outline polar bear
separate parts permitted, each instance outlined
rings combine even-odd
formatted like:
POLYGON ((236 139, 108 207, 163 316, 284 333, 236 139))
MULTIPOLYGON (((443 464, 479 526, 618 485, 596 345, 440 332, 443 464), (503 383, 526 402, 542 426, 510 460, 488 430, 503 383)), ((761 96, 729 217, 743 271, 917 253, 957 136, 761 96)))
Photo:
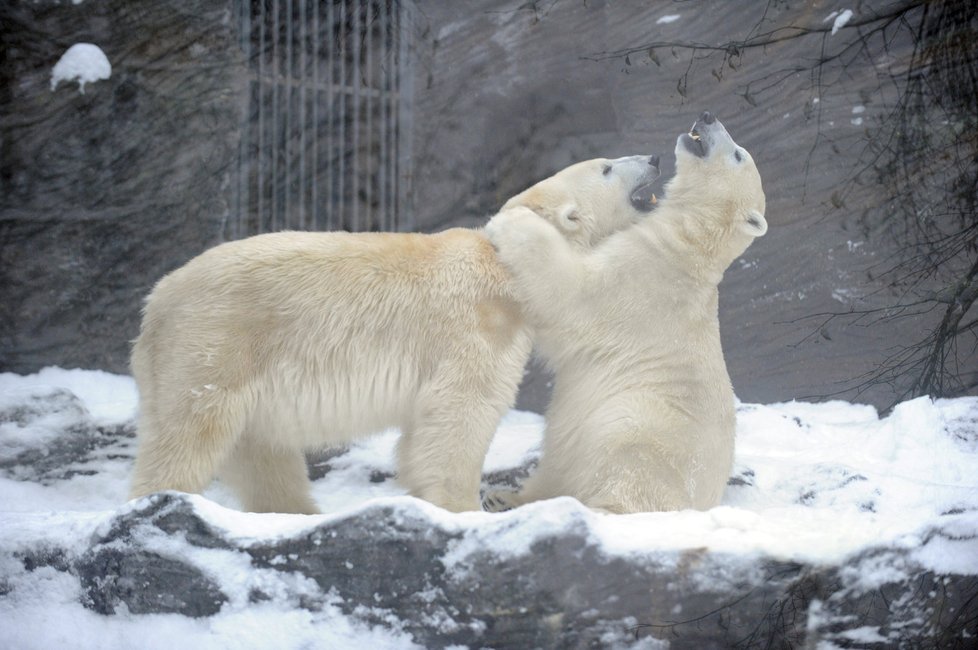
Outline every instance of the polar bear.
POLYGON ((718 505, 732 468, 735 420, 734 395, 722 352, 718 316, 718 284, 730 263, 767 230, 762 180, 751 157, 710 113, 704 113, 689 133, 680 135, 675 148, 676 170, 653 216, 610 236, 590 251, 571 248, 550 224, 528 212, 506 211, 491 219, 485 230, 511 276, 526 319, 535 329, 538 349, 556 373, 539 466, 519 493, 499 491, 486 496, 486 509, 503 510, 536 500, 568 494, 595 509, 618 513, 712 507, 718 505))
MULTIPOLYGON (((140 393, 139 446, 131 486, 131 499, 165 489, 199 493, 218 473, 237 494, 246 510, 315 513, 303 451, 348 443, 357 437, 397 426, 402 431, 398 451, 399 479, 413 494, 452 511, 479 509, 480 467, 501 415, 512 405, 531 346, 530 332, 512 296, 508 277, 482 230, 454 229, 434 234, 280 232, 217 245, 160 280, 146 300, 141 329, 132 349, 131 366, 140 393)), ((610 233, 629 225, 650 209, 648 188, 658 175, 658 157, 634 156, 615 160, 597 159, 572 165, 511 199, 503 208, 525 210, 552 225, 573 251, 591 247, 610 233)))

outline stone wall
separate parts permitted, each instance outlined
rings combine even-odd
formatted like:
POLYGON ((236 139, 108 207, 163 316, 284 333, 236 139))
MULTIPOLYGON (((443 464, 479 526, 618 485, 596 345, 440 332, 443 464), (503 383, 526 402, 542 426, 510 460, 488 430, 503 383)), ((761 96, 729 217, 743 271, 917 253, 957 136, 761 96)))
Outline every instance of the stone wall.
MULTIPOLYGON (((509 196, 575 160, 651 152, 663 154, 663 173, 669 174, 674 138, 704 109, 713 110, 757 160, 767 189, 770 231, 730 268, 721 287, 721 328, 734 387, 741 400, 765 402, 832 395, 887 405, 897 392, 883 384, 861 394, 851 389, 855 379, 879 366, 896 343, 911 340, 935 325, 937 313, 882 322, 827 320, 818 314, 884 306, 894 298, 874 274, 893 251, 891 242, 860 230, 858 216, 889 198, 888 190, 868 176, 856 177, 900 90, 886 80, 904 71, 911 47, 905 32, 891 31, 887 43, 850 66, 815 66, 819 54, 835 63, 859 50, 857 23, 900 6, 864 2, 850 25, 831 34, 833 3, 762 3, 748 10, 725 2, 650 4, 639 0, 529 3, 497 0, 457 3, 417 0, 411 13, 413 83, 409 209, 415 229, 433 231, 454 225, 481 225, 509 196), (809 27, 813 33, 755 48, 721 47, 787 24, 809 27)), ((229 212, 246 91, 232 0, 64 2, 24 0, 0 5, 0 361, 0 370, 27 372, 49 364, 127 371, 128 343, 138 332, 140 300, 160 276, 221 239, 229 212), (114 67, 111 79, 90 84, 83 95, 73 83, 50 90, 50 70, 67 47, 82 40, 101 46, 114 67)), ((547 374, 532 363, 518 406, 541 411, 548 397, 547 374)))
POLYGON ((46 365, 93 367, 126 373, 128 366, 128 341, 137 335, 141 300, 159 277, 220 239, 229 204, 229 172, 235 160, 241 107, 239 51, 234 47, 229 0, 111 0, 81 3, 17 0, 0 5, 0 208, 0 371, 29 372, 46 365), (74 81, 51 88, 51 69, 69 46, 82 41, 101 47, 113 67, 110 79, 87 84, 82 94, 74 81))

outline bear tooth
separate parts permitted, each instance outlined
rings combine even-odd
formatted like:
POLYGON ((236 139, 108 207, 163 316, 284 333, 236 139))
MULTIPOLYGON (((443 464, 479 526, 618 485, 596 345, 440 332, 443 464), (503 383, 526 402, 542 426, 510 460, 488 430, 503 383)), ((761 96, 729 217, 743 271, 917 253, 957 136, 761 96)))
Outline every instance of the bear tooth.
POLYGON ((657 202, 657 198, 655 194, 654 193, 651 195, 650 202, 652 204, 656 204, 657 202))

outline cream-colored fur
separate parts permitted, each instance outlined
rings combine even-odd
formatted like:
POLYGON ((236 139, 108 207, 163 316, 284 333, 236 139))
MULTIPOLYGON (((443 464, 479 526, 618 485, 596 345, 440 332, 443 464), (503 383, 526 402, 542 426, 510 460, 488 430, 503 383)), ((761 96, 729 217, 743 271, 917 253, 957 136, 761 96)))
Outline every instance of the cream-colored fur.
POLYGON ((536 344, 556 372, 554 395, 549 409, 540 465, 519 493, 497 492, 487 498, 486 507, 496 510, 566 494, 593 508, 619 513, 683 509, 706 509, 718 504, 731 471, 734 447, 734 396, 722 353, 718 315, 718 285, 726 268, 756 237, 766 233, 765 198, 754 161, 708 113, 694 127, 702 139, 698 142, 683 134, 676 145, 677 171, 653 214, 636 225, 612 235, 591 251, 572 250, 550 225, 528 211, 513 210, 496 215, 485 229, 511 275, 527 321, 537 328, 536 344))
MULTIPOLYGON (((133 347, 132 368, 140 392, 139 447, 131 488, 132 498, 166 489, 199 492, 218 474, 235 490, 247 510, 314 513, 303 451, 347 442, 390 427, 400 427, 399 479, 413 494, 451 510, 479 509, 480 466, 501 415, 511 407, 531 345, 530 333, 512 296, 508 277, 481 230, 452 229, 435 235, 276 232, 216 246, 160 280, 147 300, 141 332, 133 347)), ((649 173, 646 160, 589 161, 575 165, 534 186, 509 203, 526 206, 555 227, 573 250, 583 249, 631 223, 639 213, 628 203, 629 192, 649 173), (590 194, 594 186, 606 188, 597 210, 590 194)))

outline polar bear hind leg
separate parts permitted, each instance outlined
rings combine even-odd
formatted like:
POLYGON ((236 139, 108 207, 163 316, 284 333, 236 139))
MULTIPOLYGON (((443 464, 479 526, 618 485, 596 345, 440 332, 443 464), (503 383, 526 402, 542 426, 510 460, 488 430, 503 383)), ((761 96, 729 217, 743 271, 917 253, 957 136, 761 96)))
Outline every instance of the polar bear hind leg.
POLYGON ((198 494, 209 484, 231 452, 244 424, 241 410, 226 402, 217 401, 204 408, 190 407, 166 410, 170 417, 164 418, 155 417, 154 409, 144 404, 139 426, 139 451, 136 458, 129 498, 138 498, 158 491, 173 490, 198 494))

